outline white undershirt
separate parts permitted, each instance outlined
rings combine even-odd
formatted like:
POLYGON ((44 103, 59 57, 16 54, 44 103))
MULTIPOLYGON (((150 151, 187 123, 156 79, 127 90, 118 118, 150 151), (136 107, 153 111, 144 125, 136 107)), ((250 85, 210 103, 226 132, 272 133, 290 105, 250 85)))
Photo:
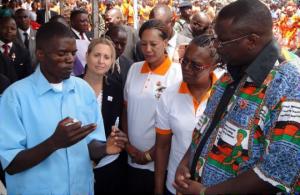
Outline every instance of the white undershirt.
POLYGON ((52 87, 54 91, 58 92, 62 92, 63 88, 63 82, 59 83, 50 83, 50 84, 52 87))
MULTIPOLYGON (((119 156, 119 154, 114 154, 116 155, 108 155, 101 159, 97 165, 96 165, 95 169, 97 168, 104 167, 104 166, 109 164, 116 160, 119 156)), ((102 89, 97 97, 97 102, 101 109, 102 107, 103 91, 102 89)))

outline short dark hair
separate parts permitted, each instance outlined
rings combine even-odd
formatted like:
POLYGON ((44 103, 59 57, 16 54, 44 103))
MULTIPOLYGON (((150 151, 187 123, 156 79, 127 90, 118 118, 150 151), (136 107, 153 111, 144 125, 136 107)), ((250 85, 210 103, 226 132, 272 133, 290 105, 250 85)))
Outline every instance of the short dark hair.
POLYGON ((23 12, 26 12, 27 10, 23 8, 20 8, 15 11, 15 16, 23 12))
POLYGON ((59 38, 74 38, 74 36, 70 29, 64 25, 58 22, 49 22, 41 26, 37 32, 36 37, 36 48, 39 49, 44 49, 49 46, 49 44, 50 40, 56 37, 59 38))
POLYGON ((77 15, 82 14, 87 14, 88 16, 88 12, 86 10, 82 9, 77 9, 79 10, 75 10, 71 11, 70 17, 70 21, 73 21, 77 15))
POLYGON ((108 29, 108 30, 105 35, 110 36, 108 37, 112 38, 112 35, 117 32, 123 32, 127 34, 127 32, 125 28, 123 27, 125 26, 120 25, 116 25, 115 24, 111 25, 108 29))
MULTIPOLYGON (((210 55, 214 60, 216 64, 218 63, 220 59, 218 54, 217 53, 216 49, 213 47, 211 47, 213 43, 214 39, 215 38, 211 35, 207 34, 202 34, 204 35, 195 36, 197 37, 193 38, 189 45, 193 44, 197 46, 198 47, 205 48, 203 47, 208 47, 207 49, 209 50, 210 54, 210 55)), ((223 68, 221 64, 218 64, 219 69, 220 68, 223 68)))
POLYGON ((3 27, 2 26, 11 20, 15 21, 16 20, 12 17, 10 16, 6 16, 4 17, 0 17, 0 25, 2 29, 3 27))
POLYGON ((205 47, 211 45, 213 42, 213 37, 214 36, 205 34, 203 35, 197 36, 192 39, 190 43, 190 44, 194 44, 198 46, 199 47, 205 47))
POLYGON ((238 0, 224 7, 219 13, 217 17, 216 21, 227 19, 231 19, 234 26, 238 31, 241 34, 255 33, 261 35, 267 34, 272 35, 272 24, 273 26, 271 14, 267 6, 258 0, 238 0))
POLYGON ((66 26, 69 27, 69 26, 68 22, 67 22, 65 17, 61 15, 56 15, 52 17, 51 17, 49 21, 50 22, 57 22, 61 23, 66 26))
POLYGON ((51 17, 49 21, 50 22, 57 22, 57 20, 61 19, 66 20, 64 16, 60 15, 56 15, 52 17, 51 17))
POLYGON ((155 29, 159 31, 160 31, 160 37, 164 40, 168 39, 169 35, 168 37, 168 28, 162 21, 155 19, 151 19, 147 21, 141 26, 141 27, 139 31, 139 37, 141 38, 144 31, 150 29, 155 29))

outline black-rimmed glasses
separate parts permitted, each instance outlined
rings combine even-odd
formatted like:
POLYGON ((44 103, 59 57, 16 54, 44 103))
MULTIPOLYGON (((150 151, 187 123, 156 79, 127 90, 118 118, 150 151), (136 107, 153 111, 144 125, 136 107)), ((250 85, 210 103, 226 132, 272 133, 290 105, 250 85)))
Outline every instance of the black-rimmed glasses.
POLYGON ((225 46, 233 43, 237 41, 241 40, 250 36, 252 35, 250 34, 248 34, 237 38, 226 41, 220 41, 216 36, 213 40, 215 47, 220 48, 226 47, 225 46))

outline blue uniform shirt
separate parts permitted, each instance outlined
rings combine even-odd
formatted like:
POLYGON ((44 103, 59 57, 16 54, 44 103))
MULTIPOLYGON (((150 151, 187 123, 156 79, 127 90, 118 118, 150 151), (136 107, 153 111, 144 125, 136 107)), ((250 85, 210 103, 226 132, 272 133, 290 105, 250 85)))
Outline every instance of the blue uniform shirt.
POLYGON ((8 166, 18 153, 23 150, 31 148, 39 144, 51 136, 54 132, 57 126, 58 122, 67 117, 75 118, 80 121, 85 125, 92 123, 97 123, 97 129, 81 141, 70 147, 57 150, 42 162, 35 166, 22 172, 12 175, 6 174, 6 178, 8 194, 13 195, 21 194, 24 195, 44 195, 48 194, 55 195, 93 195, 93 182, 94 180, 91 161, 89 155, 87 144, 94 139, 102 141, 106 141, 104 130, 102 117, 93 91, 85 81, 79 78, 73 77, 63 81, 63 90, 59 92, 54 90, 41 72, 39 66, 35 72, 26 78, 11 85, 4 93, 1 99, 0 106, 0 157, 4 170, 8 166))

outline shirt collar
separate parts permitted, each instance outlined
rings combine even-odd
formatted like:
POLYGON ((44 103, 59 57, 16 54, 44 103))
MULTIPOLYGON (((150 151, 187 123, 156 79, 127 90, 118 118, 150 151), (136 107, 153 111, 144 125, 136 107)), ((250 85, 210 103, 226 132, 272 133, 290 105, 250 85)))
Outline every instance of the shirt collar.
POLYGON ((30 34, 30 28, 29 28, 25 31, 21 30, 23 29, 18 28, 19 33, 20 33, 22 36, 24 32, 25 33, 26 32, 29 36, 30 34))
POLYGON ((178 91, 178 93, 183 94, 189 94, 191 97, 192 95, 194 108, 195 114, 197 110, 199 106, 199 105, 206 101, 210 96, 210 95, 212 88, 212 87, 218 79, 216 75, 212 72, 211 74, 212 82, 211 86, 208 91, 204 94, 202 96, 200 102, 198 102, 196 98, 193 96, 188 87, 187 83, 182 81, 178 91))
POLYGON ((145 61, 142 67, 140 72, 143 73, 149 73, 151 72, 155 74, 160 75, 162 76, 166 74, 166 73, 169 69, 172 63, 169 57, 165 57, 165 61, 164 59, 163 63, 153 70, 150 69, 149 64, 145 61))
MULTIPOLYGON (((11 50, 13 43, 14 42, 9 42, 11 43, 7 43, 7 44, 10 48, 11 50)), ((1 47, 6 44, 4 42, 0 40, 0 47, 1 47)))
MULTIPOLYGON (((73 28, 71 28, 74 33, 80 38, 81 38, 80 32, 73 28)), ((85 35, 85 33, 82 34, 85 35)))
MULTIPOLYGON (((179 88, 178 93, 183 94, 188 94, 192 95, 190 91, 186 82, 182 81, 179 88)), ((211 75, 212 80, 212 84, 210 90, 212 87, 218 79, 216 75, 214 75, 216 74, 212 72, 211 75)))
POLYGON ((275 63, 278 59, 280 54, 278 46, 275 41, 271 41, 260 53, 255 59, 247 68, 245 71, 247 74, 253 81, 256 86, 260 86, 264 81, 271 70, 275 64, 275 63))
POLYGON ((176 31, 174 31, 174 35, 172 37, 168 42, 168 45, 174 48, 176 47, 176 43, 177 37, 178 35, 176 31))
MULTIPOLYGON (((55 92, 49 82, 45 77, 41 71, 40 69, 40 65, 38 65, 35 72, 33 73, 34 81, 36 86, 37 92, 40 95, 42 95, 50 90, 52 90, 55 92)), ((69 92, 75 90, 75 84, 74 80, 69 78, 63 81, 63 92, 69 92)), ((57 93, 59 93, 58 91, 57 93)))

